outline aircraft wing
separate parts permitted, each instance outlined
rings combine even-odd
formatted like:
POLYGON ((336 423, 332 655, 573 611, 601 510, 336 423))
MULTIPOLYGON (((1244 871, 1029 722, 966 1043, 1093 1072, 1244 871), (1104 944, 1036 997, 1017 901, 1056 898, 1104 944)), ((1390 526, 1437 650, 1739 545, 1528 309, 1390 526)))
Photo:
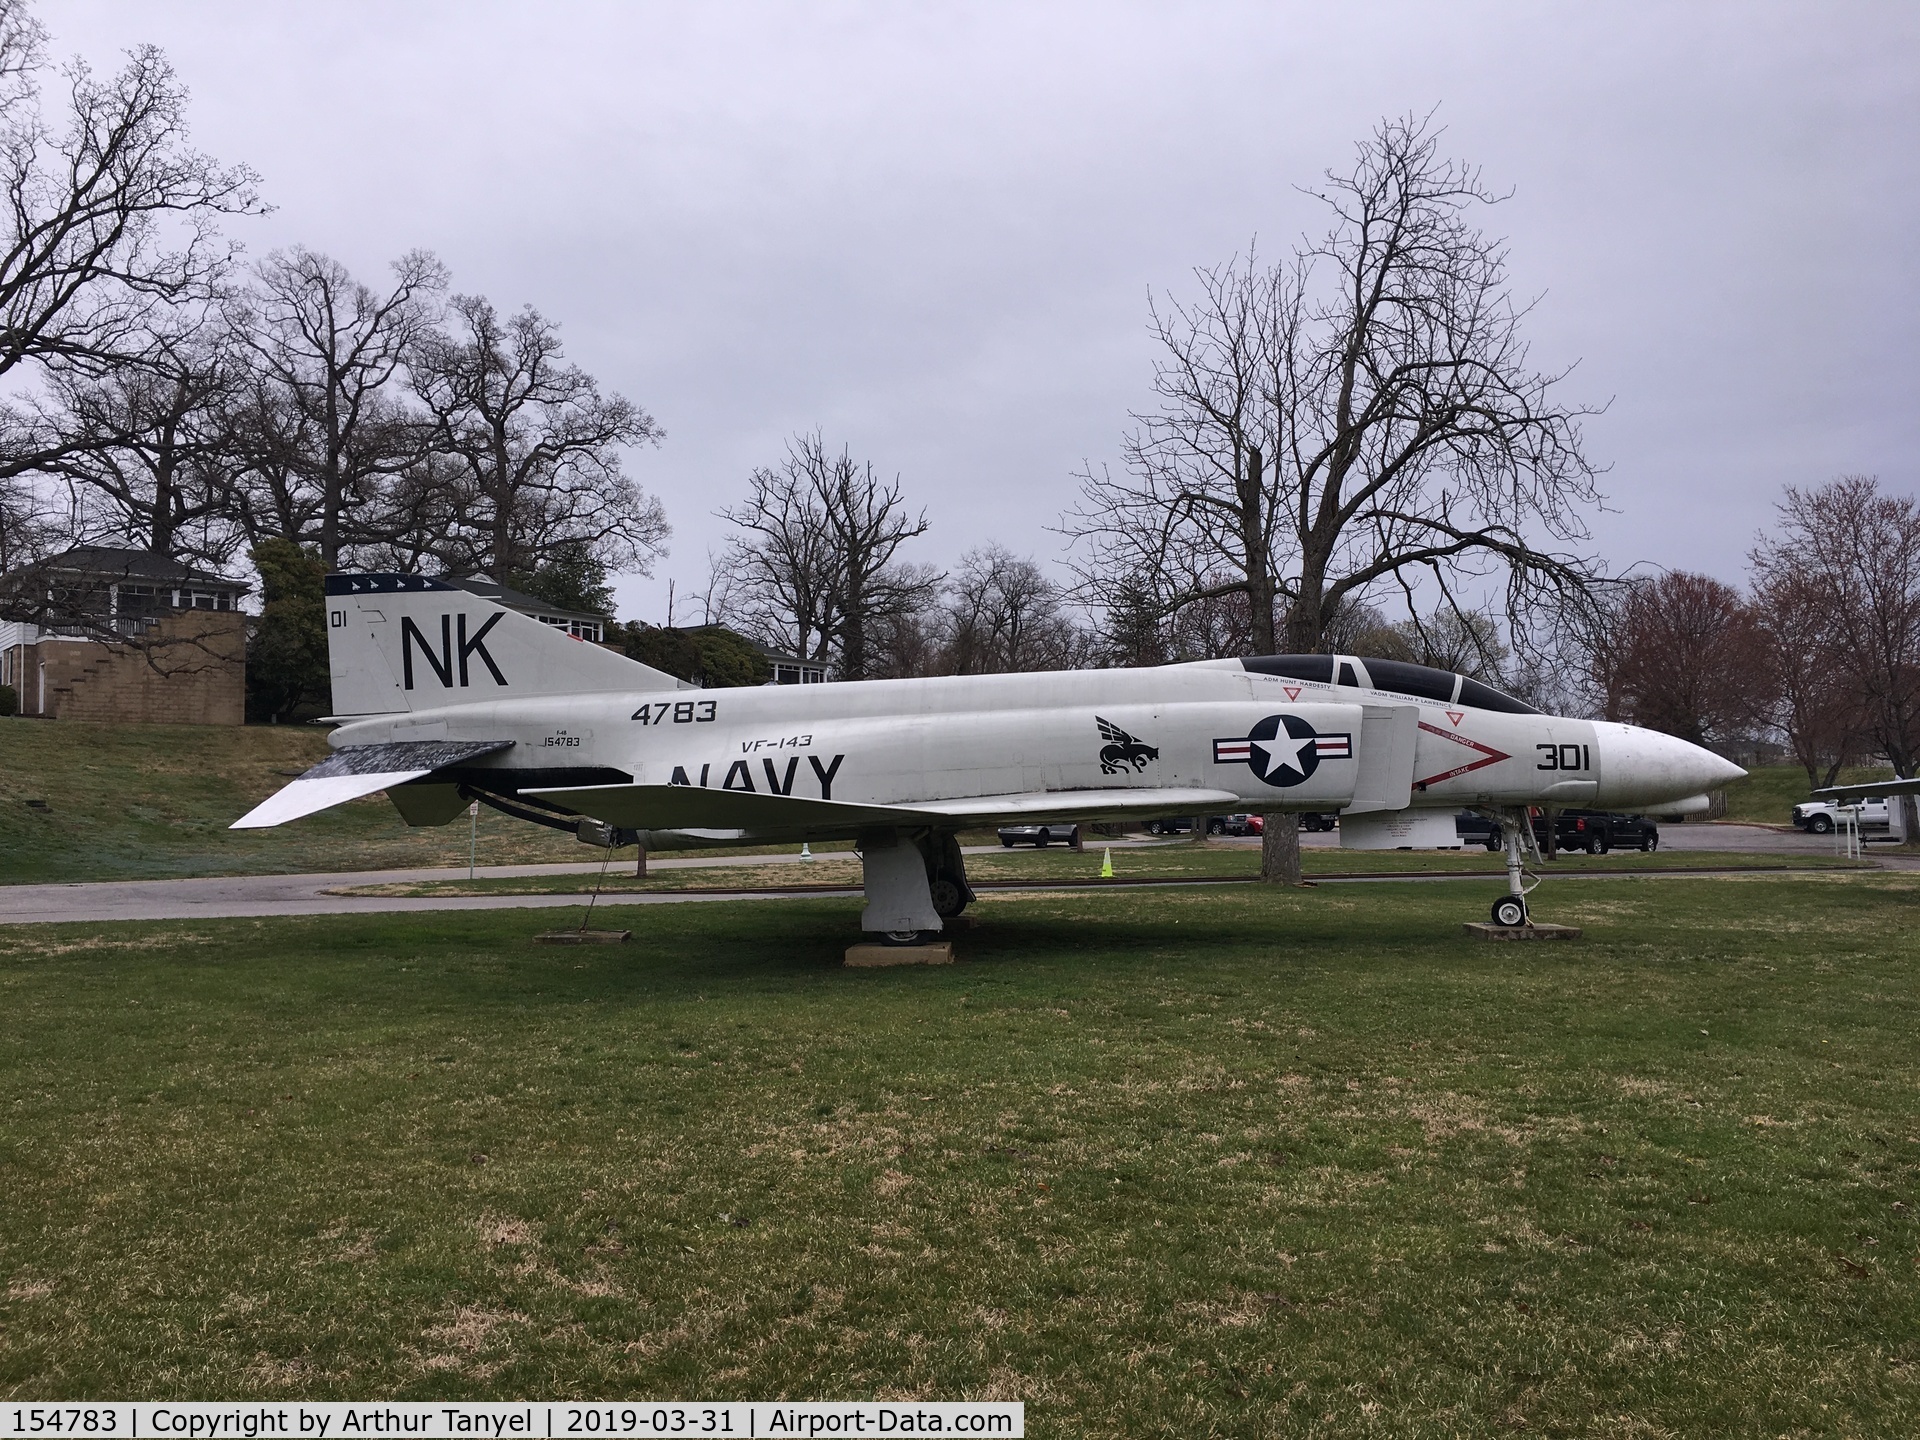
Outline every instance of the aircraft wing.
POLYGON ((1920 792, 1920 777, 1908 779, 1899 779, 1855 785, 1828 787, 1814 790, 1812 794, 1816 799, 1843 801, 1871 797, 1875 798, 1920 792))
POLYGON ((510 748, 512 741, 440 741, 394 742, 345 748, 334 752, 228 827, 235 829, 272 827, 431 773, 435 770, 510 748))
POLYGON ((950 825, 957 821, 978 825, 1099 817, 1233 811, 1245 802, 1231 791, 1196 788, 1127 789, 1039 792, 916 802, 904 805, 882 805, 676 785, 606 785, 521 791, 616 826, 638 829, 828 830, 886 826, 950 825))

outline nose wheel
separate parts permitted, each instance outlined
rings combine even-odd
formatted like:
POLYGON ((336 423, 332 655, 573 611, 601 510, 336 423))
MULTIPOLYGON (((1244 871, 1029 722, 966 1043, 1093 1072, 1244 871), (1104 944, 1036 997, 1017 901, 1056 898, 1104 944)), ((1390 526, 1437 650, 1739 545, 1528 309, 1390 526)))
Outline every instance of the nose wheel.
POLYGON ((1516 895, 1508 895, 1501 898, 1494 903, 1491 912, 1492 921, 1495 925, 1507 928, 1521 927, 1527 924, 1529 912, 1524 898, 1516 895))

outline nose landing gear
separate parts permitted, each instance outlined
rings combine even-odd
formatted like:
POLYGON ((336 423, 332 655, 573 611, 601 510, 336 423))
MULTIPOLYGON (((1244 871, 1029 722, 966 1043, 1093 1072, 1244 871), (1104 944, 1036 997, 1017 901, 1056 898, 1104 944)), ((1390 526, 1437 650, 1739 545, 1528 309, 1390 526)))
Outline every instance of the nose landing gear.
POLYGON ((1525 809, 1502 809, 1497 816, 1505 851, 1509 893, 1496 901, 1491 908, 1492 924, 1505 928, 1522 928, 1532 924, 1527 896, 1533 886, 1526 885, 1524 875, 1524 848, 1534 841, 1530 820, 1525 809))

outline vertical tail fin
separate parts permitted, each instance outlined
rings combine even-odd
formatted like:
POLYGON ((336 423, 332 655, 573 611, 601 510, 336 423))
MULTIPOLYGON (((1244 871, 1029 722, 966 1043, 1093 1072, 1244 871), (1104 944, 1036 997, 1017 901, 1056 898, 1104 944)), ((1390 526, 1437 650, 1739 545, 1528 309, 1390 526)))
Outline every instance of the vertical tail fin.
POLYGON ((584 693, 688 689, 683 681, 470 592, 430 577, 396 574, 332 574, 325 581, 333 714, 344 716, 388 714, 490 700, 584 693))

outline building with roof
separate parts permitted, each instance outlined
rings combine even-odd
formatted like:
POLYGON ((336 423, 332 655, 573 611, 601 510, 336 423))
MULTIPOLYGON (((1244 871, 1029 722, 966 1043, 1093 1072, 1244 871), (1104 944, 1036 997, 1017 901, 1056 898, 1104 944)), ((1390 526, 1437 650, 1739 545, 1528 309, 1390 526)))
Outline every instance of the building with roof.
POLYGON ((20 715, 114 723, 152 722, 238 725, 244 722, 246 619, 239 606, 251 587, 244 581, 146 551, 103 546, 82 546, 0 578, 0 583, 40 617, 36 622, 0 622, 0 683, 14 688, 20 715))
POLYGON ((599 643, 604 642, 613 619, 611 615, 568 609, 484 578, 457 579, 445 577, 444 582, 564 631, 578 639, 599 643))
POLYGON ((826 661, 805 659, 749 640, 748 644, 761 655, 770 667, 772 677, 768 683, 778 685, 824 683, 829 676, 826 661))

